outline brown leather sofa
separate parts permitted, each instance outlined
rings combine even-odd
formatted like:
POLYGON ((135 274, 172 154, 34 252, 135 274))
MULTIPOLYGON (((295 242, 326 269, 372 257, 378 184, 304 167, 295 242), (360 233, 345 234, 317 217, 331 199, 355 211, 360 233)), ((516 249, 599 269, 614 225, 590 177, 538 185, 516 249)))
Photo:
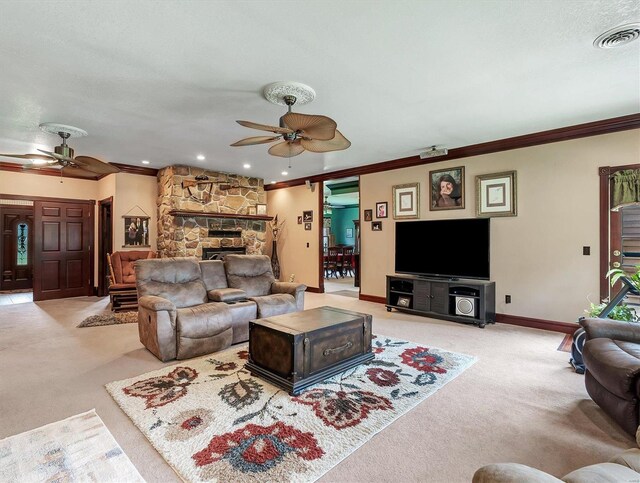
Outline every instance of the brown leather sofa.
POLYGON ((110 297, 111 307, 112 311, 136 310, 137 306, 136 277, 134 265, 137 260, 155 258, 157 253, 148 250, 142 251, 128 251, 116 252, 107 255, 109 268, 109 283, 108 292, 110 297))
POLYGON ((224 263, 220 261, 200 261, 194 258, 174 258, 141 260, 135 265, 139 302, 138 316, 140 340, 159 360, 186 359, 222 350, 230 345, 248 340, 249 321, 260 317, 283 314, 303 309, 305 286, 301 284, 278 282, 273 277, 269 257, 260 255, 227 255, 224 263))
POLYGON ((583 357, 586 368, 585 375, 585 383, 587 391, 592 399, 629 434, 635 434, 640 422, 640 324, 636 323, 594 318, 585 318, 580 322, 586 333, 586 340, 583 350, 583 357))

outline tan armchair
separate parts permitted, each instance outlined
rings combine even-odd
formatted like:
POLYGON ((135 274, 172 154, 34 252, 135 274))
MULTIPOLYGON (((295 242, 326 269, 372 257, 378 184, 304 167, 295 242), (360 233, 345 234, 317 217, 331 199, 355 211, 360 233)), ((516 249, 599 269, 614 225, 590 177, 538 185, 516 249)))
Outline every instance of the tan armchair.
POLYGON ((121 252, 115 252, 107 255, 109 271, 109 286, 108 290, 110 298, 112 311, 117 311, 136 310, 138 307, 138 300, 136 286, 136 278, 134 266, 136 260, 156 258, 156 253, 152 251, 123 251, 121 252))

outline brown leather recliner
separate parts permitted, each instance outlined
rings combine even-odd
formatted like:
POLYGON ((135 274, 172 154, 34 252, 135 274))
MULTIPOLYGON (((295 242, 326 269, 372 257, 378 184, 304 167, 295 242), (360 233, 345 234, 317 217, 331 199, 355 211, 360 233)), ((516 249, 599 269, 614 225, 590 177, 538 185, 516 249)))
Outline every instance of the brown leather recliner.
POLYGON ((156 253, 152 251, 139 251, 128 251, 116 252, 107 255, 109 267, 109 285, 108 290, 110 297, 112 311, 133 310, 137 309, 136 275, 134 265, 137 260, 156 258, 156 253))
POLYGON ((583 357, 586 368, 585 375, 585 383, 588 394, 597 404, 629 434, 635 435, 640 421, 640 406, 639 402, 640 392, 640 323, 625 322, 608 319, 586 318, 579 322, 585 330, 587 339, 583 349, 583 357))

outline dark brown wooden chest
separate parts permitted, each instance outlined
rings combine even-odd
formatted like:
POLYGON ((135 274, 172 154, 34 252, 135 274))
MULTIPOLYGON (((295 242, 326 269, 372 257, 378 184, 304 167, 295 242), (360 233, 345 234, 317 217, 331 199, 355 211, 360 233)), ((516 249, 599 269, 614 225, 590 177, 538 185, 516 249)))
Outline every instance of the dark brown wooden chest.
POLYGON ((305 388, 374 358, 371 348, 372 332, 372 315, 330 307, 321 307, 304 311, 251 321, 249 325, 249 358, 246 366, 252 375, 260 377, 285 390, 292 395, 297 395, 305 388))

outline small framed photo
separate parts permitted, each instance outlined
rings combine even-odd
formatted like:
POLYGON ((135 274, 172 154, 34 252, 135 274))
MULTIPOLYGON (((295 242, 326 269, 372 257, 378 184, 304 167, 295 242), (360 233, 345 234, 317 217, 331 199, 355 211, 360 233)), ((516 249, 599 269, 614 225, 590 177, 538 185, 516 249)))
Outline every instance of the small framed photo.
POLYGON ((430 187, 430 211, 458 209, 464 209, 465 205, 464 186, 464 167, 457 167, 441 170, 429 171, 430 187))
POLYGON ((266 215, 267 213, 267 205, 265 204, 257 204, 256 207, 257 211, 257 215, 266 215))
POLYGON ((372 231, 382 231, 382 222, 380 221, 373 221, 371 227, 372 227, 372 231))
POLYGON ((397 302, 397 306, 402 307, 409 308, 411 304, 411 297, 407 296, 399 296, 397 302))
POLYGON ((410 184, 405 184, 393 186, 393 215, 394 219, 408 219, 419 218, 419 183, 408 183, 410 184))
POLYGON ((303 218, 302 216, 298 216, 297 218, 297 222, 298 224, 302 224, 303 222, 303 218))
POLYGON ((386 202, 377 202, 376 205, 376 217, 379 218, 387 218, 388 216, 388 203, 386 202))
POLYGON ((313 210, 308 210, 310 211, 303 211, 303 222, 312 222, 313 220, 313 210))
POLYGON ((368 210, 364 210, 364 221, 372 221, 373 216, 372 215, 372 210, 370 209, 366 209, 368 210))
POLYGON ((517 216, 517 171, 503 172, 476 176, 476 213, 478 217, 517 216))
POLYGON ((311 231, 312 227, 312 223, 311 222, 308 222, 304 223, 304 229, 307 231, 311 231))
POLYGON ((257 207, 255 206, 249 206, 248 209, 248 215, 257 215, 257 207))
POLYGON ((353 238, 353 228, 346 228, 346 238, 353 238))

